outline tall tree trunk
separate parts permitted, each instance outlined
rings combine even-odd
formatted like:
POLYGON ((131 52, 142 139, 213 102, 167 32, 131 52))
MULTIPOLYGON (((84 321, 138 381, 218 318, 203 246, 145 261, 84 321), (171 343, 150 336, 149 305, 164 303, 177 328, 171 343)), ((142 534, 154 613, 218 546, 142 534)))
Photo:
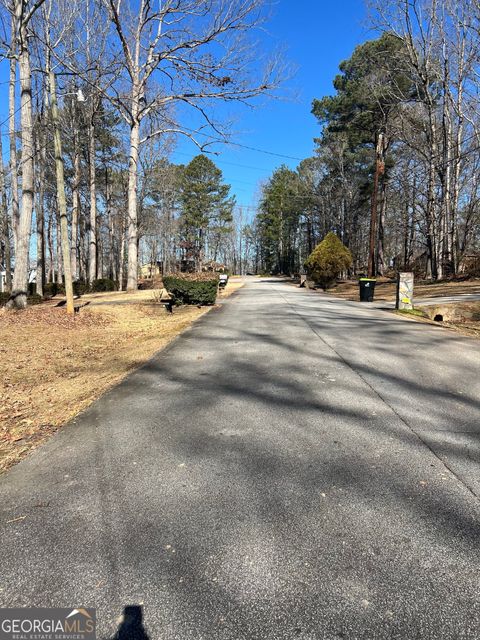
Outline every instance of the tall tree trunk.
POLYGON ((384 134, 380 132, 377 136, 375 155, 375 166, 373 188, 371 204, 371 213, 370 226, 369 243, 368 266, 368 275, 370 278, 376 276, 376 254, 377 236, 378 232, 377 225, 378 191, 379 180, 384 170, 384 134))
POLYGON ((21 90, 21 128, 22 150, 22 205, 18 224, 12 297, 8 304, 9 308, 25 308, 27 304, 27 297, 29 270, 29 254, 33 207, 34 203, 34 153, 32 107, 31 76, 31 70, 27 29, 22 23, 22 13, 24 8, 22 0, 16 0, 15 4, 17 24, 20 24, 20 33, 18 51, 20 84, 21 90))
POLYGON ((61 230, 60 213, 58 207, 58 201, 56 204, 56 261, 57 281, 60 285, 63 281, 63 273, 62 264, 63 258, 62 251, 61 234, 61 230))
POLYGON ((455 137, 454 156, 454 165, 452 177, 452 185, 451 194, 452 198, 451 205, 451 211, 450 228, 448 231, 450 238, 450 243, 452 250, 452 265, 454 274, 458 272, 460 258, 459 251, 458 226, 458 211, 460 196, 460 183, 462 163, 461 152, 463 133, 463 119, 460 117, 455 137))
POLYGON ((442 120, 443 156, 443 164, 441 174, 441 200, 438 244, 439 246, 439 260, 437 270, 437 276, 440 279, 452 272, 452 248, 450 242, 451 192, 451 171, 452 149, 452 129, 450 109, 449 90, 449 71, 448 60, 445 49, 445 42, 443 45, 444 67, 443 90, 442 120))
MULTIPOLYGON (((16 123, 15 119, 16 103, 16 73, 17 61, 14 56, 10 60, 9 94, 9 135, 10 155, 9 164, 10 168, 11 208, 11 215, 14 243, 16 247, 16 240, 19 221, 19 202, 18 179, 17 153, 16 136, 16 123)), ((15 34, 15 21, 12 17, 12 34, 15 34)))
MULTIPOLYGON (((56 176, 57 196, 57 200, 60 219, 60 228, 66 300, 66 308, 67 314, 74 315, 73 291, 71 268, 71 256, 69 239, 68 234, 68 223, 65 190, 64 167, 63 160, 59 118, 56 94, 56 81, 55 74, 51 68, 49 68, 49 84, 52 118, 54 133, 54 145, 56 176)), ((50 67, 50 60, 47 65, 50 67)))
MULTIPOLYGON (((138 235, 137 202, 138 166, 138 160, 140 133, 140 125, 134 112, 134 118, 130 133, 130 151, 129 164, 128 187, 128 221, 127 225, 128 241, 128 260, 127 291, 133 291, 137 289, 138 271, 138 235)), ((138 111, 138 99, 133 100, 135 106, 131 111, 138 111)))
POLYGON ((108 277, 115 281, 116 280, 115 257, 115 243, 114 220, 112 205, 112 187, 109 178, 108 166, 105 166, 105 184, 106 206, 106 213, 108 228, 108 277))
POLYGON ((96 153, 95 134, 94 117, 95 109, 92 104, 92 110, 91 119, 88 132, 89 140, 89 179, 90 201, 89 236, 89 275, 88 279, 90 284, 97 278, 97 227, 96 186, 96 168, 95 161, 96 153))
POLYGON ((435 185, 436 170, 435 159, 437 150, 436 139, 436 128, 434 120, 434 115, 430 112, 430 143, 431 147, 430 152, 428 172, 427 202, 426 207, 426 232, 427 254, 427 260, 426 277, 436 280, 438 276, 437 248, 435 226, 435 210, 436 206, 435 185))
POLYGON ((86 213, 81 207, 79 211, 78 244, 78 265, 77 267, 79 279, 84 281, 88 281, 88 268, 87 249, 88 224, 86 218, 86 213))
POLYGON ((409 239, 410 231, 409 220, 410 220, 409 211, 410 205, 407 199, 404 206, 403 221, 403 260, 402 269, 405 271, 409 270, 407 268, 409 256, 409 239))
POLYGON ((78 269, 79 257, 78 245, 80 209, 81 205, 80 196, 81 174, 81 161, 79 144, 77 123, 75 121, 74 142, 74 174, 72 188, 72 213, 71 236, 71 267, 73 280, 77 279, 79 275, 78 269))
POLYGON ((48 218, 47 235, 48 248, 49 260, 49 264, 47 276, 47 282, 55 282, 54 252, 53 224, 53 215, 50 207, 50 214, 48 218))
POLYGON ((12 285, 11 262, 10 228, 8 214, 8 209, 6 188, 4 164, 3 159, 3 148, 1 134, 0 135, 0 215, 1 233, 3 249, 3 264, 5 268, 5 289, 7 292, 11 292, 12 285))
POLYGON ((97 278, 103 278, 105 274, 104 273, 104 238, 98 229, 97 236, 97 278))
POLYGON ((124 216, 119 216, 120 224, 120 236, 119 241, 120 247, 119 264, 118 275, 119 287, 119 291, 124 291, 124 272, 125 250, 125 225, 124 216))
POLYGON ((385 254, 385 225, 387 201, 387 184, 385 179, 383 179, 381 190, 381 206, 378 224, 378 237, 377 260, 377 270, 379 275, 384 276, 386 271, 385 257, 384 252, 385 254))
MULTIPOLYGON (((38 137, 37 152, 37 157, 39 161, 38 184, 38 188, 36 214, 37 254, 36 269, 36 293, 43 296, 44 295, 45 273, 45 212, 44 203, 45 193, 46 141, 43 131, 38 137)), ((43 129, 43 123, 40 123, 40 128, 43 129)))

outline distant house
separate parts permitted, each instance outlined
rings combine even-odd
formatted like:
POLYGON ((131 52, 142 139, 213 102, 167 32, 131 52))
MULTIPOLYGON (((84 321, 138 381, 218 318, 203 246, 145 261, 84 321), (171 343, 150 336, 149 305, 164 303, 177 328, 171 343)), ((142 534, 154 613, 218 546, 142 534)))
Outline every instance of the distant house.
POLYGON ((162 271, 162 265, 161 261, 157 261, 153 263, 149 263, 145 264, 140 267, 140 277, 148 279, 153 278, 156 276, 161 275, 162 271))
MULTIPOLYGON (((4 265, 0 263, 0 293, 6 292, 6 282, 7 272, 4 265)), ((30 268, 28 282, 31 283, 36 283, 36 268, 30 268)), ((13 269, 11 273, 13 279, 13 269)))
MULTIPOLYGON (((0 263, 0 293, 2 293, 6 291, 6 282, 7 272, 4 265, 0 263)), ((13 271, 12 273, 12 278, 13 276, 13 271)))
POLYGON ((216 272, 221 273, 225 272, 227 268, 226 265, 213 261, 215 260, 211 260, 202 264, 202 271, 209 272, 216 272))

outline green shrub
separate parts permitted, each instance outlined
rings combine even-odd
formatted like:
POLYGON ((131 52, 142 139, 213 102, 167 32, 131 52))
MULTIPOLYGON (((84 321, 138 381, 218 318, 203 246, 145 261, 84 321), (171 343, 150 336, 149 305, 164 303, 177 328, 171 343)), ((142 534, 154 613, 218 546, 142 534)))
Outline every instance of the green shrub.
POLYGON ((45 284, 43 288, 45 297, 52 297, 56 295, 57 291, 57 283, 49 282, 45 284))
POLYGON ((90 291, 95 292, 99 292, 116 291, 116 284, 112 279, 108 278, 101 278, 99 279, 93 280, 92 285, 91 283, 90 291))
POLYGON ((53 297, 59 294, 65 295, 65 288, 63 283, 53 282, 49 282, 44 285, 44 297, 53 297))
POLYGON ((218 289, 218 274, 214 273, 188 274, 183 273, 164 276, 163 281, 164 286, 171 294, 174 298, 176 302, 193 305, 211 305, 215 303, 218 289))
POLYGON ((340 274, 350 268, 352 264, 352 256, 350 252, 333 232, 330 232, 315 248, 306 261, 305 266, 310 277, 325 290, 332 286, 336 281, 340 274))
POLYGON ((86 294, 90 292, 90 285, 86 282, 82 280, 78 280, 73 282, 73 289, 74 295, 79 296, 86 294))

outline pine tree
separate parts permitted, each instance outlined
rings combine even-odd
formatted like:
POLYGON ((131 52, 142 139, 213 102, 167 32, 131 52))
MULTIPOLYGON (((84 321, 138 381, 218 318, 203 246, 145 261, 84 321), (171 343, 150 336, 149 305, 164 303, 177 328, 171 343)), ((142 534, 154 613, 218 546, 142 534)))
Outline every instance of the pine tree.
POLYGON ((305 202, 303 198, 302 186, 297 173, 285 166, 281 166, 274 173, 264 188, 260 211, 258 215, 263 251, 263 262, 267 271, 274 273, 291 273, 297 269, 295 245, 299 221, 305 202))
POLYGON ((192 263, 196 271, 200 270, 207 252, 214 261, 217 256, 222 236, 230 231, 233 218, 232 213, 235 202, 234 198, 230 196, 230 186, 223 183, 223 176, 221 170, 205 155, 201 154, 197 156, 180 171, 180 201, 181 211, 180 222, 181 244, 184 251, 184 259, 188 262, 192 263))

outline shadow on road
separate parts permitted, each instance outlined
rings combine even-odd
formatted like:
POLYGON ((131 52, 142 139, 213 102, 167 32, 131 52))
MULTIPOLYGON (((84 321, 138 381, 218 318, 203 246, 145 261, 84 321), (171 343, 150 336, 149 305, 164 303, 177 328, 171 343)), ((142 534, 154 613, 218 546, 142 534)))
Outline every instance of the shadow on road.
POLYGON ((141 606, 137 605, 129 605, 124 608, 122 619, 117 631, 111 640, 150 640, 150 639, 143 625, 143 610, 141 606))
MULTIPOLYGON (((17 548, 32 569, 21 585, 23 597, 34 600, 48 582, 51 599, 66 586, 78 594, 77 584, 64 571, 64 557, 73 566, 84 567, 86 548, 92 547, 91 558, 101 557, 116 602, 136 601, 138 591, 144 596, 146 625, 155 640, 238 640, 431 639, 476 638, 478 629, 478 545, 480 526, 478 503, 408 425, 422 435, 429 430, 462 429, 478 447, 478 349, 475 342, 340 301, 312 304, 300 291, 261 283, 205 318, 144 367, 107 394, 58 435, 48 469, 44 464, 35 485, 27 480, 12 492, 15 509, 23 500, 22 511, 7 514, 6 520, 34 512, 34 535, 23 534, 18 522, 18 535, 6 537, 2 561, 19 582, 17 548), (57 510, 53 519, 46 508, 27 511, 26 504, 42 501, 53 481, 57 482, 51 501, 57 510), (38 536, 63 552, 49 556, 48 567, 34 561, 47 546, 38 536), (94 504, 99 504, 99 524, 94 530, 88 517, 94 504)), ((148 640, 141 606, 129 606, 113 640, 148 640)), ((445 440, 442 455, 474 466, 467 448, 445 440)), ((83 593, 91 594, 87 578, 83 593)))

